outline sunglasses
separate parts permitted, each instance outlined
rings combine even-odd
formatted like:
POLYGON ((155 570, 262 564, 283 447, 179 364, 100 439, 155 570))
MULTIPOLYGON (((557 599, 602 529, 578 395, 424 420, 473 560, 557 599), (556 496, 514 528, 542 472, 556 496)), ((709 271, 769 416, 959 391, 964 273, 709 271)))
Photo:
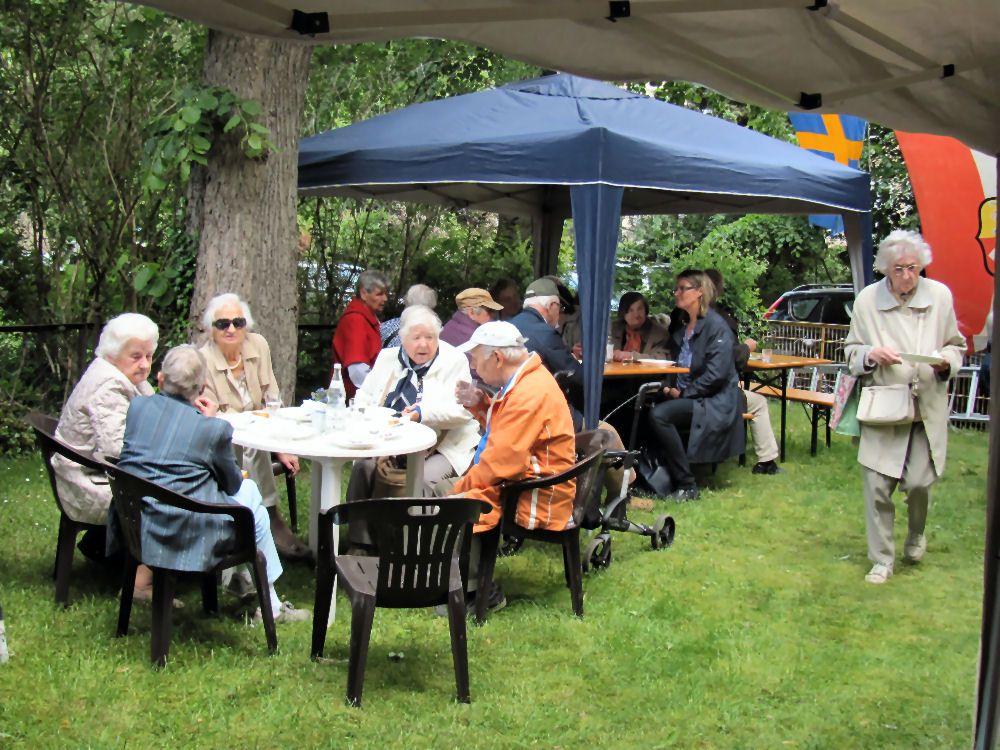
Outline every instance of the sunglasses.
POLYGON ((233 319, 225 318, 216 319, 212 324, 217 330, 224 331, 228 329, 231 325, 236 329, 243 329, 247 323, 246 319, 242 317, 238 317, 233 319))

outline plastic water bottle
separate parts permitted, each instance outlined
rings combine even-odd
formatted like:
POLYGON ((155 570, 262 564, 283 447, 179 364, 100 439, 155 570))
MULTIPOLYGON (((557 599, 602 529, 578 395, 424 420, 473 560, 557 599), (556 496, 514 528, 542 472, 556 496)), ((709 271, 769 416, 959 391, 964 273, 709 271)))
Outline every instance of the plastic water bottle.
POLYGON ((327 414, 326 425, 327 429, 341 428, 346 411, 346 391, 343 380, 341 367, 339 363, 334 365, 334 372, 326 394, 327 414))
POLYGON ((610 362, 613 360, 614 346, 614 339, 613 334, 609 332, 606 345, 606 362, 610 362))

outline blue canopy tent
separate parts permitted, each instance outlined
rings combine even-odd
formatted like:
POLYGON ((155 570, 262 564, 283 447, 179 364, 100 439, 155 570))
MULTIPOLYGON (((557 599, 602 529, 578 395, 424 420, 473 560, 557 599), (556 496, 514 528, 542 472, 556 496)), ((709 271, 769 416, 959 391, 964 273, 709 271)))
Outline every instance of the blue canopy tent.
POLYGON ((855 287, 872 281, 869 175, 737 125, 588 79, 559 74, 414 106, 300 140, 299 194, 334 195, 439 204, 533 217, 539 274, 553 271, 564 219, 573 216, 583 328, 586 425, 596 426, 603 373, 603 357, 621 216, 629 214, 683 213, 766 213, 841 214, 844 220, 855 287))

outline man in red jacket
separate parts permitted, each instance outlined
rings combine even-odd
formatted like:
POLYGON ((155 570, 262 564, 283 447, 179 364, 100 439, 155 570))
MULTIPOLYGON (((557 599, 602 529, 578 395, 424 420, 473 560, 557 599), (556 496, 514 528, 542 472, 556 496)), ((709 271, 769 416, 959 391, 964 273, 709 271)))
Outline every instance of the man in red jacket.
POLYGON ((332 340, 332 352, 333 364, 341 363, 347 399, 351 399, 366 377, 381 349, 378 314, 383 310, 388 297, 389 279, 380 271, 366 270, 359 275, 357 286, 357 295, 347 306, 339 321, 332 340))

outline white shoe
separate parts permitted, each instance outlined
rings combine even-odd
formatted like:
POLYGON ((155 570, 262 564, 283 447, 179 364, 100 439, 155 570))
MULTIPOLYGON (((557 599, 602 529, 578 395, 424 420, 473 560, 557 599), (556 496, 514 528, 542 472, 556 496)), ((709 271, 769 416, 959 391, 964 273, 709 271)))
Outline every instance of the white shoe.
POLYGON ((870 572, 865 576, 865 580, 870 583, 877 584, 884 584, 893 573, 893 566, 882 563, 875 563, 870 572))
POLYGON ((924 534, 916 534, 909 531, 904 546, 904 559, 912 563, 920 562, 926 550, 926 538, 924 534))
MULTIPOLYGON (((311 613, 308 609, 297 609, 288 601, 283 601, 278 609, 273 614, 274 624, 304 621, 310 617, 311 613)), ((262 614, 259 606, 254 613, 252 620, 252 624, 258 624, 262 622, 262 614)))

